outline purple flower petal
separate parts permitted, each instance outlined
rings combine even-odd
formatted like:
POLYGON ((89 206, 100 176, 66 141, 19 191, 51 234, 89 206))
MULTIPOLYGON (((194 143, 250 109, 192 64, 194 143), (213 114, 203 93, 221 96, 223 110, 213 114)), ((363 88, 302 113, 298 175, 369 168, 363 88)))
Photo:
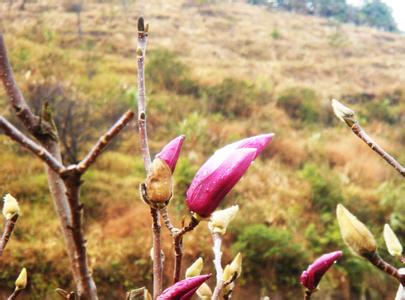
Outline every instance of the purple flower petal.
POLYGON ((317 259, 308 267, 306 271, 303 272, 300 278, 300 281, 303 286, 310 290, 314 290, 319 283, 322 277, 334 263, 337 260, 342 256, 342 251, 337 251, 329 253, 323 255, 317 259))
MULTIPOLYGON (((196 174, 195 178, 199 177, 202 181, 204 177, 208 176, 222 164, 224 160, 228 158, 230 153, 234 150, 246 148, 253 148, 257 150, 254 160, 260 154, 272 139, 272 137, 275 135, 271 133, 269 134, 265 134, 259 135, 252 137, 246 138, 241 140, 225 146, 217 150, 201 167, 196 174)), ((191 190, 197 183, 194 179, 190 186, 191 190)))
POLYGON ((221 156, 218 160, 215 158, 210 160, 209 164, 204 165, 206 169, 201 168, 195 177, 190 187, 187 192, 187 204, 190 210, 198 214, 203 217, 208 217, 218 206, 220 202, 239 180, 244 174, 256 156, 256 149, 250 148, 243 149, 232 149, 227 152, 227 158, 223 159, 221 156), (217 165, 218 161, 222 164, 217 165))
POLYGON ((201 275, 185 279, 176 283, 162 292, 162 294, 157 297, 157 300, 189 300, 193 296, 196 291, 207 279, 211 277, 211 273, 206 275, 201 275))
POLYGON ((218 150, 219 151, 226 151, 232 149, 250 148, 254 148, 257 150, 255 158, 256 159, 257 157, 271 141, 274 135, 273 133, 268 133, 270 134, 263 134, 243 139, 239 141, 229 144, 226 146, 218 150))
POLYGON ((165 146, 163 148, 155 157, 164 160, 168 165, 172 171, 172 173, 174 172, 176 165, 178 159, 180 154, 181 150, 185 137, 186 136, 182 135, 177 137, 171 141, 165 146))

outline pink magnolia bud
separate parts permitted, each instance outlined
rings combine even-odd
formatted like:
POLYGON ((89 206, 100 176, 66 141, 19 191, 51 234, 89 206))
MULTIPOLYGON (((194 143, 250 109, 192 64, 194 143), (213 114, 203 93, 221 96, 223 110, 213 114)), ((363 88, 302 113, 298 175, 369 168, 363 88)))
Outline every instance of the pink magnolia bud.
POLYGON ((228 145, 216 151, 204 164, 199 170, 195 176, 187 192, 186 202, 190 210, 196 213, 202 217, 208 217, 218 206, 221 201, 246 172, 251 163, 263 150, 267 144, 271 141, 273 134, 264 134, 239 141, 228 145))
POLYGON ((337 251, 329 253, 323 255, 317 259, 308 267, 306 271, 303 272, 300 278, 300 281, 303 286, 310 290, 314 290, 319 283, 322 277, 328 270, 333 264, 336 261, 342 256, 342 251, 337 251))
POLYGON ((185 279, 176 283, 162 292, 162 294, 157 297, 157 300, 190 300, 196 291, 207 279, 211 277, 211 273, 206 275, 201 275, 185 279))
POLYGON ((155 157, 161 159, 165 161, 172 171, 172 174, 174 171, 176 166, 177 160, 178 160, 185 136, 183 135, 177 137, 171 141, 165 146, 163 148, 155 157))

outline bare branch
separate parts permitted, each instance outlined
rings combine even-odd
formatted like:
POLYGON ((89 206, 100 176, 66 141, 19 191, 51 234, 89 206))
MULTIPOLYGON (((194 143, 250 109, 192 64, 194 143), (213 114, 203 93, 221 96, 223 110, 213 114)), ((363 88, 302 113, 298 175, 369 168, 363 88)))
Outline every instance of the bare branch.
POLYGON ((365 255, 363 255, 366 259, 370 261, 374 266, 396 279, 401 285, 405 286, 405 274, 400 274, 397 269, 385 261, 379 256, 377 252, 373 252, 373 253, 365 255))
POLYGON ((398 161, 389 154, 370 137, 359 124, 355 116, 355 112, 335 99, 333 99, 331 103, 333 110, 335 114, 341 121, 345 122, 358 137, 362 140, 374 151, 380 156, 389 164, 397 170, 401 175, 405 177, 405 167, 401 165, 398 161))
POLYGON ((20 215, 16 214, 14 216, 9 219, 6 219, 3 233, 0 240, 0 255, 1 257, 7 244, 11 236, 18 218, 19 216, 20 215))
POLYGON ((0 77, 2 81, 9 99, 10 103, 13 107, 16 112, 17 117, 21 120, 25 127, 33 134, 38 131, 39 125, 39 117, 33 114, 33 113, 27 104, 14 78, 13 72, 9 61, 5 45, 4 39, 2 34, 0 34, 0 77))
POLYGON ((87 155, 78 165, 78 169, 80 173, 84 173, 103 151, 106 148, 116 135, 118 135, 125 126, 133 119, 134 115, 133 111, 128 110, 105 134, 101 137, 95 145, 90 151, 87 155))
POLYGON ((356 122, 351 127, 352 131, 361 139, 374 151, 380 156, 389 164, 393 167, 404 177, 405 177, 405 167, 404 167, 393 157, 389 154, 370 137, 368 135, 360 125, 356 122))
POLYGON ((221 247, 222 243, 222 236, 218 233, 212 233, 213 245, 214 260, 213 260, 216 272, 216 286, 211 300, 215 300, 219 299, 219 296, 221 292, 224 287, 223 274, 223 269, 221 261, 222 255, 221 247))
POLYGON ((190 223, 186 226, 181 229, 176 228, 171 222, 167 211, 167 207, 160 208, 160 211, 165 225, 171 233, 173 240, 173 244, 175 255, 175 265, 173 273, 173 282, 175 283, 180 280, 183 251, 182 252, 183 241, 183 237, 186 233, 191 231, 199 224, 199 220, 193 217, 191 219, 190 223))
POLYGON ((62 172, 66 168, 57 160, 45 149, 26 136, 10 123, 4 117, 0 116, 0 128, 2 128, 5 134, 15 141, 17 142, 25 148, 29 150, 42 160, 53 170, 58 173, 62 172))
POLYGON ((145 29, 144 19, 141 16, 138 20, 138 46, 137 51, 138 83, 138 126, 140 138, 142 156, 143 156, 145 168, 146 172, 148 173, 150 169, 151 163, 150 151, 149 151, 147 131, 146 112, 145 80, 145 58, 147 39, 148 34, 147 25, 145 29))
POLYGON ((15 289, 13 293, 6 299, 9 300, 13 300, 17 299, 17 297, 21 294, 22 290, 20 289, 15 289))
POLYGON ((161 255, 160 227, 159 212, 157 208, 150 207, 152 217, 153 245, 153 273, 154 277, 153 284, 153 296, 155 300, 162 292, 163 270, 161 255))

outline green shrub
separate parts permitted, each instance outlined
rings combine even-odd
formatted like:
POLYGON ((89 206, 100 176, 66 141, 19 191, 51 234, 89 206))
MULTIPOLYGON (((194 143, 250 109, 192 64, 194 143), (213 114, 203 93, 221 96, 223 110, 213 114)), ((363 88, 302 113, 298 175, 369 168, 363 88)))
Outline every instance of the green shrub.
POLYGON ((292 236, 288 231, 277 228, 269 228, 262 224, 254 224, 246 227, 242 230, 233 246, 233 252, 243 252, 244 262, 244 277, 249 281, 257 283, 263 287, 269 289, 273 286, 277 285, 286 287, 297 286, 299 275, 306 263, 306 259, 300 245, 297 244, 292 241, 292 236))
POLYGON ((277 106, 281 107, 291 118, 300 120, 309 123, 313 123, 319 121, 320 111, 320 103, 318 97, 314 91, 308 88, 294 87, 282 91, 277 101, 277 106))
POLYGON ((311 197, 312 203, 314 207, 323 211, 333 211, 336 207, 337 204, 343 202, 343 198, 338 178, 337 178, 329 168, 322 169, 315 165, 308 162, 300 172, 301 177, 309 182, 311 189, 311 197))
POLYGON ((177 55, 173 52, 163 48, 159 48, 148 53, 147 60, 147 65, 145 71, 146 81, 153 84, 157 87, 176 92, 180 94, 188 94, 198 96, 199 92, 199 87, 196 82, 190 79, 190 71, 188 67, 178 59, 177 55))
POLYGON ((369 121, 376 120, 385 122, 390 124, 394 124, 397 120, 397 118, 393 112, 388 99, 384 99, 382 100, 369 102, 366 106, 367 110, 367 118, 369 121))
POLYGON ((206 99, 209 114, 210 113, 219 113, 227 117, 246 117, 250 116, 253 109, 253 105, 262 102, 266 100, 266 95, 262 95, 258 92, 253 84, 246 81, 238 80, 231 78, 226 78, 219 84, 205 88, 204 95, 206 99))

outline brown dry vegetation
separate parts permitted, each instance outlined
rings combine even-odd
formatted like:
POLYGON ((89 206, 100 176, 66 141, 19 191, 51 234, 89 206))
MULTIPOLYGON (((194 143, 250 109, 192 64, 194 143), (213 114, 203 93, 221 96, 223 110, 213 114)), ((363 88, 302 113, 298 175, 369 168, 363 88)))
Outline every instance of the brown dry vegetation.
MULTIPOLYGON (((78 40, 75 14, 67 11, 62 2, 29 1, 25 11, 8 10, 6 3, 0 3, 0 28, 4 33, 18 80, 27 98, 57 101, 58 96, 49 96, 43 87, 64 84, 64 95, 78 104, 79 109, 87 102, 92 106, 85 120, 79 120, 79 129, 90 134, 78 152, 80 158, 92 144, 97 133, 103 132, 121 111, 132 104, 136 77, 135 50, 136 18, 142 14, 150 24, 149 57, 172 59, 149 66, 152 71, 147 83, 149 102, 149 126, 152 152, 156 153, 171 137, 184 132, 187 138, 175 176, 177 191, 170 208, 178 223, 186 213, 183 196, 195 171, 216 148, 239 138, 264 132, 276 132, 275 140, 228 197, 223 205, 240 204, 241 210, 227 237, 224 261, 228 263, 236 250, 235 245, 246 228, 260 224, 273 231, 267 233, 280 244, 285 240, 299 249, 279 249, 285 256, 272 254, 262 260, 262 240, 249 239, 258 252, 246 260, 245 274, 239 285, 235 299, 268 295, 273 299, 296 299, 302 296, 297 279, 306 264, 325 251, 344 249, 334 217, 336 202, 342 202, 367 223, 380 242, 382 256, 388 256, 381 242, 382 224, 390 223, 404 243, 405 239, 404 206, 405 186, 397 174, 331 115, 328 99, 341 96, 359 112, 361 123, 371 135, 405 164, 405 36, 342 24, 330 20, 287 13, 273 12, 243 3, 226 3, 197 4, 190 0, 169 1, 149 0, 130 2, 128 11, 109 1, 86 1, 82 15, 83 38, 78 40), (298 104, 297 111, 289 112, 282 102, 298 104), (221 110, 220 101, 233 111, 221 110)), ((127 289, 151 284, 150 239, 150 220, 148 210, 138 197, 138 186, 144 175, 134 128, 129 128, 86 175, 82 192, 85 206, 86 232, 94 275, 103 299, 121 299, 127 289)), ((54 299, 53 288, 71 288, 69 272, 41 163, 0 135, 0 193, 13 193, 21 202, 23 213, 15 235, 0 262, 0 289, 10 289, 17 270, 23 265, 28 267, 30 275, 29 299, 54 299)), ((325 279, 314 299, 391 299, 395 288, 394 283, 345 250, 344 259, 325 279)), ((185 239, 185 266, 199 256, 205 257, 205 272, 212 272, 209 234, 204 224, 185 239)), ((166 231, 163 246, 166 256, 166 280, 170 278, 172 262, 171 241, 166 231)), ((11 118, 3 90, 0 89, 2 113, 11 118)))

